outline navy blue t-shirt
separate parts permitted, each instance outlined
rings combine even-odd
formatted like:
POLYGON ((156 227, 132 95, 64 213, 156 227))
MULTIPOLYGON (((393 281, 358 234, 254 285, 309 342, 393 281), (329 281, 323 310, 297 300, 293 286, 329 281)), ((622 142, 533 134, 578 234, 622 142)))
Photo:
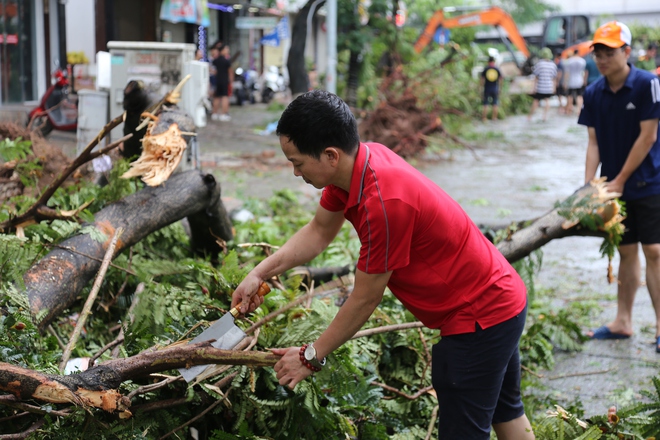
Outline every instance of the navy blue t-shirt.
MULTIPOLYGON (((578 120, 578 124, 595 128, 601 163, 601 176, 605 176, 610 180, 616 177, 622 168, 633 146, 641 131, 640 125, 642 121, 660 118, 660 84, 659 77, 630 65, 631 69, 623 87, 615 93, 611 91, 604 76, 586 88, 584 96, 584 105, 578 120)), ((624 187, 623 200, 633 200, 654 195, 660 194, 660 123, 658 129, 658 138, 642 163, 629 178, 624 187)))
POLYGON ((487 65, 481 75, 484 79, 484 88, 486 92, 491 92, 496 93, 498 90, 499 81, 502 75, 500 71, 497 67, 493 66, 487 65))

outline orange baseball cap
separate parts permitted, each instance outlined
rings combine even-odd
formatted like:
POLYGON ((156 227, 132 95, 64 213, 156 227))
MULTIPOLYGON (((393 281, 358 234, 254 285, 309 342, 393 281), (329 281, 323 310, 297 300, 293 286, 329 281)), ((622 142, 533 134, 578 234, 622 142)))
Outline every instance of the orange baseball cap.
POLYGON ((600 44, 613 48, 619 48, 625 45, 631 45, 632 37, 630 30, 625 24, 617 21, 612 21, 601 26, 595 31, 594 38, 591 45, 600 44))

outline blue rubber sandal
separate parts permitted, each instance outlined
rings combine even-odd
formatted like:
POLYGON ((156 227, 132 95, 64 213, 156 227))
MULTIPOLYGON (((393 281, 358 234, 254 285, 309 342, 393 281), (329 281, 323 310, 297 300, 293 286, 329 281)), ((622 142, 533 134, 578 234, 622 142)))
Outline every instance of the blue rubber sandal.
POLYGON ((660 353, 660 336, 659 336, 657 337, 656 338, 656 353, 660 353))
MULTIPOLYGON (((627 339, 631 337, 628 335, 618 333, 614 333, 606 326, 602 326, 597 329, 593 330, 593 334, 591 335, 590 339, 603 340, 610 340, 627 339)), ((660 354, 660 351, 656 345, 656 349, 660 354)), ((657 340, 660 341, 660 336, 657 340)))

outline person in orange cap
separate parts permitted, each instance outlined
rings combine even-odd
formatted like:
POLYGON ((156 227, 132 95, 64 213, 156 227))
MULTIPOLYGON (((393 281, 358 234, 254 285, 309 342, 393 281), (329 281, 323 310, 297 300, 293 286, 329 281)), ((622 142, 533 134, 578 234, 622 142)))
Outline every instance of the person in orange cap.
POLYGON ((604 24, 596 30, 593 41, 594 56, 598 69, 604 75, 587 88, 578 122, 588 128, 588 141, 585 172, 585 182, 590 182, 596 175, 597 168, 601 166, 600 174, 607 177, 607 190, 618 193, 626 204, 625 232, 619 246, 620 261, 618 275, 618 307, 616 316, 613 321, 587 333, 593 339, 626 339, 633 335, 632 312, 635 295, 640 283, 641 265, 639 255, 639 242, 646 260, 646 283, 656 315, 655 351, 660 353, 660 102, 660 82, 656 75, 634 67, 628 61, 631 51, 631 32, 625 24, 615 21, 604 24))

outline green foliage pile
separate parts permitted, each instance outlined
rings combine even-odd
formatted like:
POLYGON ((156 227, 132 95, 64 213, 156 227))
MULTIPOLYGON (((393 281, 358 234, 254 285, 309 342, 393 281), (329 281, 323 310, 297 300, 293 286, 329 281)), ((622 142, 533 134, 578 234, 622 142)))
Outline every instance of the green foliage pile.
MULTIPOLYGON (((327 368, 297 386, 294 392, 279 385, 272 368, 233 367, 193 387, 180 380, 155 390, 138 392, 143 386, 162 379, 156 377, 124 382, 119 389, 124 396, 136 391, 131 406, 134 416, 126 421, 95 409, 72 408, 69 417, 52 415, 64 406, 32 402, 42 414, 16 415, 22 411, 0 404, 0 434, 20 433, 42 418, 47 421, 32 438, 69 439, 73 438, 158 439, 199 416, 191 423, 201 438, 222 439, 290 438, 423 439, 430 430, 437 437, 437 428, 429 425, 437 401, 430 392, 409 398, 430 385, 430 347, 439 340, 437 332, 423 328, 375 335, 350 341, 330 355, 327 368), (224 378, 228 381, 221 389, 213 384, 224 378)), ((248 271, 266 256, 261 246, 237 246, 246 243, 267 243, 278 246, 312 216, 300 204, 297 194, 283 190, 267 201, 248 200, 244 206, 256 215, 254 220, 236 224, 236 236, 219 266, 191 255, 185 230, 179 222, 155 232, 116 259, 106 275, 94 310, 74 351, 73 357, 93 357, 123 329, 125 338, 117 356, 126 357, 197 335, 205 324, 222 316, 230 305, 230 294, 248 271), (136 290, 142 282, 145 290, 136 297, 136 290)), ((74 233, 96 233, 75 222, 56 221, 27 227, 25 239, 0 234, 0 361, 52 374, 59 374, 58 364, 62 354, 62 345, 68 338, 90 287, 83 290, 80 301, 53 323, 46 335, 39 334, 31 318, 27 299, 22 292, 22 274, 55 244, 74 233)), ((558 314, 538 300, 532 300, 529 312, 529 327, 521 342, 525 368, 531 370, 552 365, 552 347, 578 349, 581 337, 570 310, 558 314)), ((261 327, 256 349, 295 346, 312 341, 326 328, 338 310, 340 299, 328 296, 314 299, 309 307, 296 306, 261 327)), ((81 218, 90 220, 96 211, 138 189, 140 184, 118 178, 127 167, 124 161, 116 165, 105 188, 84 181, 57 191, 50 206, 72 210, 86 202, 93 201, 81 218)), ((359 243, 346 224, 335 241, 311 263, 318 266, 353 265, 359 256, 359 243)), ((282 277, 285 289, 272 291, 255 314, 237 324, 244 328, 286 305, 302 293, 300 276, 282 277)), ((641 435, 651 435, 658 424, 659 397, 651 392, 652 404, 638 406, 621 415, 621 425, 641 435)), ((389 292, 365 327, 373 327, 415 321, 414 317, 389 292)), ((22 212, 32 199, 21 196, 6 202, 0 211, 0 219, 22 212)), ((533 276, 542 263, 539 254, 518 266, 532 293, 533 276)), ((559 438, 553 424, 540 439, 559 438)), ((534 426, 542 431, 549 422, 543 416, 534 426)), ((178 438, 188 438, 188 427, 177 431, 178 438)), ((107 350, 98 361, 112 357, 107 350)), ((660 395, 660 386, 655 381, 656 394, 660 395)))

